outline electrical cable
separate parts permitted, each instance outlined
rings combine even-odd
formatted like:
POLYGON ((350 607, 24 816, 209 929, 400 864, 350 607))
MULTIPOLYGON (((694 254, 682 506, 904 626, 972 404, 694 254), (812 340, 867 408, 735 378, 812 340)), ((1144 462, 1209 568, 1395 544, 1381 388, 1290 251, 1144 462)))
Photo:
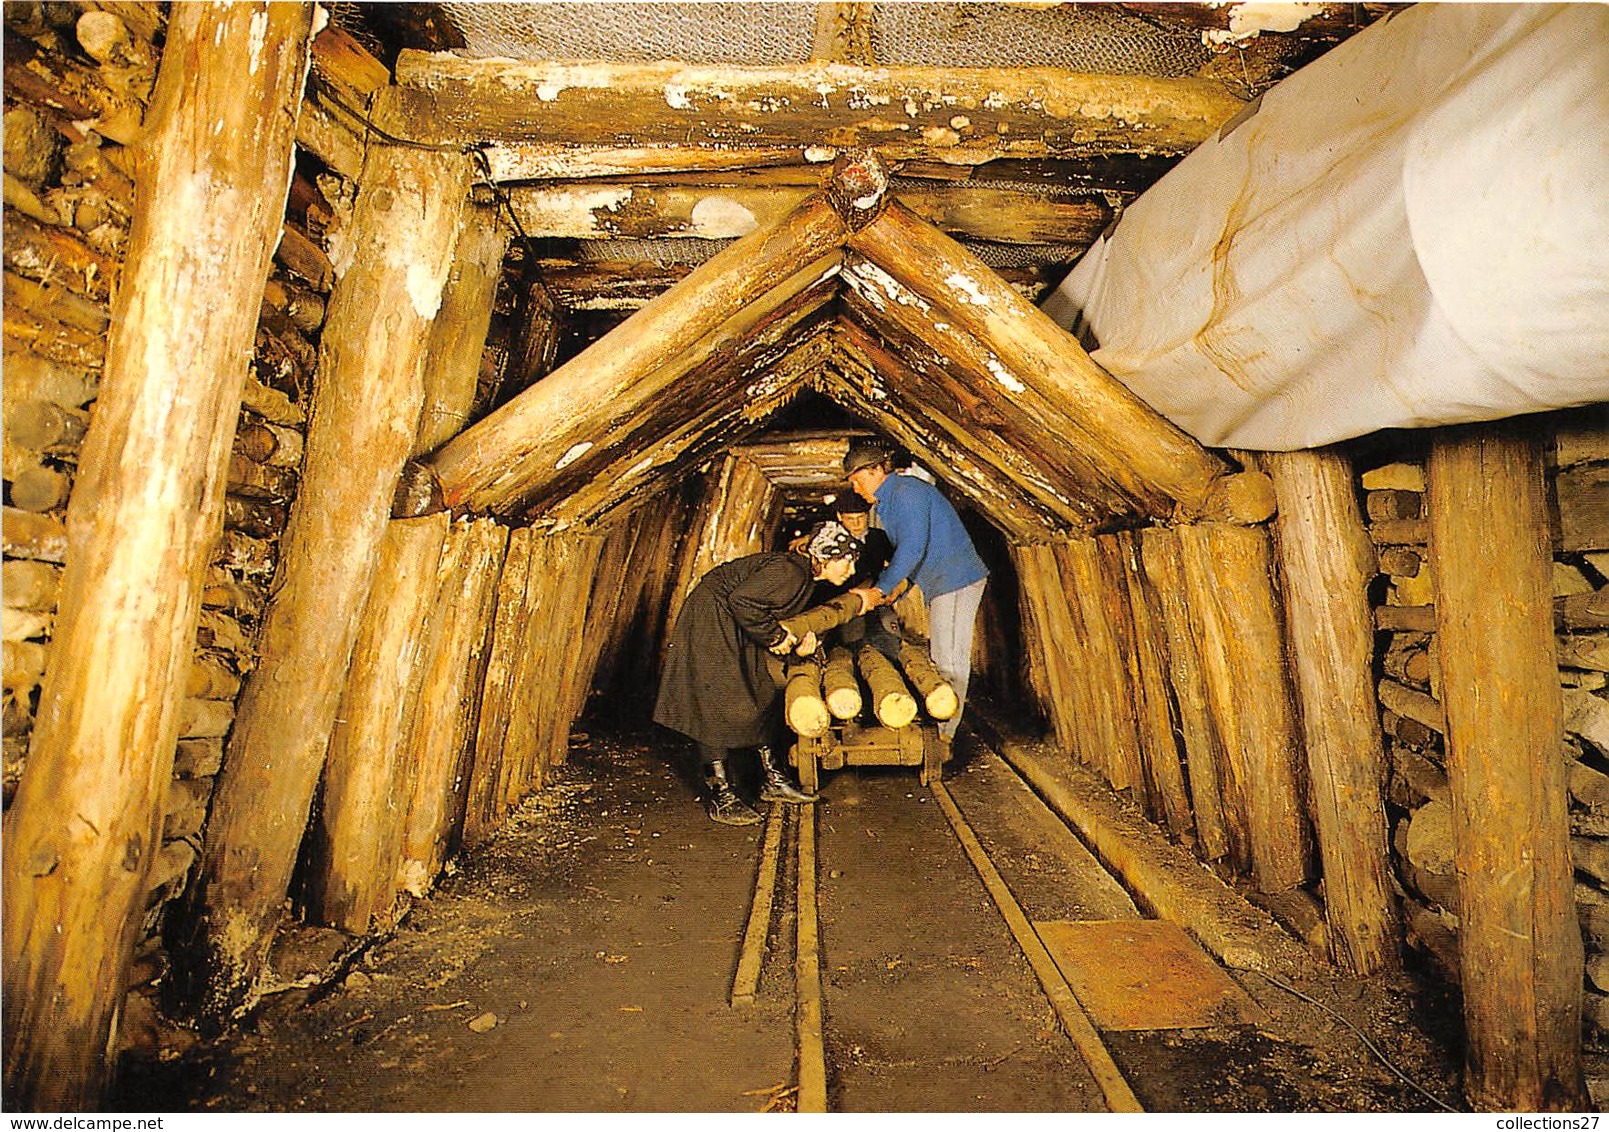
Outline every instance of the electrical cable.
POLYGON ((1254 972, 1267 982, 1293 996, 1318 1008, 1344 1024, 1355 1033, 1374 1056, 1401 1080, 1423 1096, 1444 1110, 1450 1112, 1464 1111, 1450 1106, 1429 1092, 1405 1074, 1372 1040, 1365 1032, 1350 1020, 1328 1006, 1265 972, 1259 970, 1254 972))

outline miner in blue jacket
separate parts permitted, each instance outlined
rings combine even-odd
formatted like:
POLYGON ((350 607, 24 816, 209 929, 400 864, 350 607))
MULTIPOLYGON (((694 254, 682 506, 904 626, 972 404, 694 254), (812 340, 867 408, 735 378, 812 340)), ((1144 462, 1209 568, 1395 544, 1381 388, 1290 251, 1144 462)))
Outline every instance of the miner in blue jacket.
POLYGON ((964 706, 971 668, 973 631, 988 573, 954 507, 936 487, 917 477, 891 474, 890 453, 878 445, 858 441, 851 444, 843 465, 851 489, 875 506, 876 515, 893 546, 892 558, 867 594, 873 603, 887 603, 906 580, 919 587, 928 609, 931 654, 936 667, 953 688, 961 707, 938 728, 947 745, 954 738, 964 706))

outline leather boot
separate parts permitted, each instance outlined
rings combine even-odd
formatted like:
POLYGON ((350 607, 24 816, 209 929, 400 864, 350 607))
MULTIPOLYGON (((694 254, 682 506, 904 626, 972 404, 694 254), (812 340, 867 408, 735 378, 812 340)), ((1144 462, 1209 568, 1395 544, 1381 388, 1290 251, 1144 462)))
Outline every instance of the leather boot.
POLYGON ((779 801, 796 804, 812 803, 818 800, 818 795, 804 792, 792 783, 781 766, 775 750, 769 746, 761 746, 759 750, 763 776, 760 798, 765 801, 779 801))
POLYGON ((722 824, 740 826, 758 823, 761 819, 760 814, 745 803, 728 781, 724 761, 716 761, 710 765, 707 775, 709 794, 706 804, 706 812, 712 821, 722 824))

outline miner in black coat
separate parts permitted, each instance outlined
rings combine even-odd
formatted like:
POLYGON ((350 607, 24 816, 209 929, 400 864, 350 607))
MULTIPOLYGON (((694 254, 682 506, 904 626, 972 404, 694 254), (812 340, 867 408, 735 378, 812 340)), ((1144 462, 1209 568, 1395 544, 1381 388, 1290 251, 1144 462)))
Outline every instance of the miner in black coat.
POLYGON ((758 747, 764 778, 761 799, 797 802, 815 801, 788 781, 771 740, 777 728, 777 706, 781 690, 767 655, 808 654, 817 646, 813 633, 798 639, 780 623, 806 610, 817 579, 841 584, 849 579, 862 546, 841 525, 831 522, 819 525, 803 545, 803 552, 759 553, 719 565, 703 576, 685 601, 672 632, 653 719, 698 743, 710 794, 707 808, 712 819, 723 824, 753 824, 760 816, 737 795, 728 778, 727 761, 733 750, 758 747))

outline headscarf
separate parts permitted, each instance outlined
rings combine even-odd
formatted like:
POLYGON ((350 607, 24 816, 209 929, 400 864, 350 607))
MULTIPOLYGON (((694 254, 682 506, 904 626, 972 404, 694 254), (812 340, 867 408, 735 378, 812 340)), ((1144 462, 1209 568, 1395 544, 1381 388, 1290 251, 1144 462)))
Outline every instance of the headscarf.
POLYGON ((840 523, 830 520, 818 524, 809 534, 808 553, 814 560, 825 561, 840 558, 858 558, 863 544, 840 523))

